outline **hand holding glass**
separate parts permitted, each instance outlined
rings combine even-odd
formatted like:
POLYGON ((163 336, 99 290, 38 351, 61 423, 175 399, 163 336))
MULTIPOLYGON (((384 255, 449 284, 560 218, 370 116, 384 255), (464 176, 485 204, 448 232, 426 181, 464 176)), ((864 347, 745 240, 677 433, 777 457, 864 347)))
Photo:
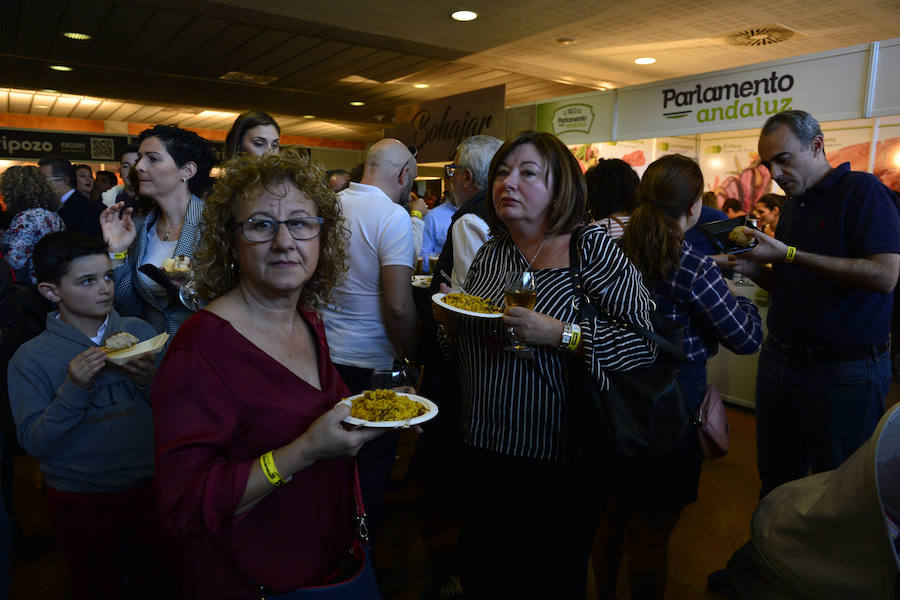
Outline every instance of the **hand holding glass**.
MULTIPOLYGON (((536 291, 534 273, 530 271, 509 272, 506 277, 504 288, 506 304, 507 308, 520 307, 533 310, 536 303, 536 291)), ((507 346, 504 350, 516 352, 519 356, 533 358, 533 348, 518 340, 514 327, 509 327, 507 331, 513 342, 512 346, 507 346)))

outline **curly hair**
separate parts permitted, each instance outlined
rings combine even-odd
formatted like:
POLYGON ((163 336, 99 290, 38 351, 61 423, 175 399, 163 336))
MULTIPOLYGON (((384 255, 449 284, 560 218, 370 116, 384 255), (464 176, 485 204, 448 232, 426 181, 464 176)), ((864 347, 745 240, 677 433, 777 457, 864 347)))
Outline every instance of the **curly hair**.
POLYGON ((59 198, 42 172, 36 166, 10 166, 0 177, 0 189, 7 207, 7 212, 13 216, 22 211, 33 208, 43 208, 50 211, 56 211, 60 205, 59 198))
MULTIPOLYGON (((139 144, 149 138, 158 138, 163 144, 177 166, 181 167, 190 162, 194 162, 197 167, 196 173, 188 182, 188 187, 191 193, 201 197, 208 191, 213 181, 209 174, 214 163, 214 158, 209 142, 194 132, 180 128, 174 125, 157 125, 152 128, 142 131, 139 136, 139 144)), ((140 215, 151 212, 155 207, 155 201, 142 195, 138 194, 135 206, 135 212, 140 215)))
POLYGON ((640 183, 640 178, 631 166, 621 159, 601 159, 585 172, 588 201, 588 213, 590 220, 601 220, 612 214, 623 211, 629 214, 636 208, 636 191, 640 183))
POLYGON ((203 234, 194 255, 194 273, 198 295, 208 301, 220 297, 238 285, 238 276, 234 268, 234 241, 239 234, 235 229, 235 215, 240 205, 276 185, 283 183, 293 184, 316 205, 318 215, 324 219, 319 237, 319 260, 314 272, 301 291, 299 304, 306 309, 316 310, 331 300, 334 290, 344 279, 348 254, 349 231, 345 227, 337 196, 324 182, 324 171, 304 153, 294 149, 287 149, 278 154, 270 154, 260 157, 242 155, 225 162, 222 173, 206 201, 202 218, 203 234))

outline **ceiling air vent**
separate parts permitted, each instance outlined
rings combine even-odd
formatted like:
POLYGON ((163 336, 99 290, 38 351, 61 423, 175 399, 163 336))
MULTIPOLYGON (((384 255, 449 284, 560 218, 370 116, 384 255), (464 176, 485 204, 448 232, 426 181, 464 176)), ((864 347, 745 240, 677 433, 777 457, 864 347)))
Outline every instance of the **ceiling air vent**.
POLYGON ((226 80, 236 81, 251 84, 263 86, 275 81, 278 77, 232 71, 230 71, 219 77, 219 79, 226 80))
POLYGON ((798 32, 785 26, 776 23, 772 25, 750 28, 731 34, 725 37, 725 41, 731 45, 742 46, 765 46, 785 41, 801 35, 798 32))

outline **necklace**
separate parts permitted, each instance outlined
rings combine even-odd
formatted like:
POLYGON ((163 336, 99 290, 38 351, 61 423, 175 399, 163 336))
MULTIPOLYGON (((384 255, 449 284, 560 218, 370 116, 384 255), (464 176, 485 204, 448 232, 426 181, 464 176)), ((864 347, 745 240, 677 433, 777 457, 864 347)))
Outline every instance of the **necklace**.
POLYGON ((513 243, 520 255, 527 264, 527 272, 532 270, 532 266, 538 256, 543 248, 547 238, 546 233, 543 239, 537 250, 531 260, 529 261, 515 243, 513 243))

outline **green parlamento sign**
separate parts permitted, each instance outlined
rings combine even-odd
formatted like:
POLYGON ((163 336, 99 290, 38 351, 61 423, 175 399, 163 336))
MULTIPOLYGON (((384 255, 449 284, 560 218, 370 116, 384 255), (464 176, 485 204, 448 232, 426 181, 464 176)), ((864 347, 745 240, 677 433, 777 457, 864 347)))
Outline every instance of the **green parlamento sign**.
POLYGON ((551 124, 554 135, 558 135, 563 133, 574 132, 590 133, 594 118, 594 114, 592 106, 584 103, 575 103, 562 106, 553 112, 551 118, 551 124))

